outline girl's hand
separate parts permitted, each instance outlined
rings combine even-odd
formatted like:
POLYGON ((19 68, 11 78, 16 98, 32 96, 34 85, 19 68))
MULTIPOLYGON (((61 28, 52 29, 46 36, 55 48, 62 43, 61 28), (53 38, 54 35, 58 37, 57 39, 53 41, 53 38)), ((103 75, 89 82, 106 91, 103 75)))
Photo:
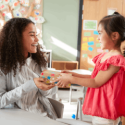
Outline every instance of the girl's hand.
POLYGON ((71 71, 73 70, 62 70, 61 73, 69 73, 73 75, 71 76, 74 76, 74 72, 71 71))
POLYGON ((70 71, 72 70, 61 70, 61 73, 72 73, 70 71))
POLYGON ((52 84, 46 84, 44 83, 44 79, 40 77, 38 78, 34 78, 34 82, 37 87, 38 88, 45 91, 50 89, 54 87, 56 85, 52 84))
POLYGON ((70 83, 70 80, 72 76, 70 74, 64 73, 60 73, 61 76, 54 81, 52 82, 59 82, 55 85, 57 86, 61 87, 59 86, 64 87, 70 83))

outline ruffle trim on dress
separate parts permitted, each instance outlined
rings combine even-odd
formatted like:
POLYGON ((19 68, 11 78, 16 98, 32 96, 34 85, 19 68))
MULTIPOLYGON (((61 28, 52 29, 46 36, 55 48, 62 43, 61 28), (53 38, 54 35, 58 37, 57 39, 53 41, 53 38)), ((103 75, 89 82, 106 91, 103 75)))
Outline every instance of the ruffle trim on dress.
POLYGON ((121 70, 122 68, 125 72, 125 58, 121 55, 117 55, 113 56, 101 63, 98 64, 100 65, 98 65, 100 70, 103 70, 104 71, 108 69, 109 65, 112 65, 121 67, 121 70))
POLYGON ((102 55, 104 55, 104 53, 100 53, 102 54, 99 54, 92 59, 93 62, 95 63, 99 60, 102 55))

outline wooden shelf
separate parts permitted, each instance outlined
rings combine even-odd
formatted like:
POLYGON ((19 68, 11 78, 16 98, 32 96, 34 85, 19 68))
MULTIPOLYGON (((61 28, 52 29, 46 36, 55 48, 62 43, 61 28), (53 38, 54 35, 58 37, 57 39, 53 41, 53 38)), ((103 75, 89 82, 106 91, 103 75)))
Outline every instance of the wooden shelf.
POLYGON ((69 70, 78 69, 78 61, 52 61, 52 68, 55 68, 57 70, 69 70))

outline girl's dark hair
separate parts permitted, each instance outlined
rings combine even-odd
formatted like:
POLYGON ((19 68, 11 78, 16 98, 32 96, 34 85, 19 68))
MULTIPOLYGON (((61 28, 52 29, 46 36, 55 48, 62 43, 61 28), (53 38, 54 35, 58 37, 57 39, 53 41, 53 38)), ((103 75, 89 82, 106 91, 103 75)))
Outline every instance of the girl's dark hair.
POLYGON ((125 49, 123 52, 123 56, 125 57, 125 49))
MULTIPOLYGON (((22 18, 12 18, 5 24, 0 32, 0 69, 5 75, 13 70, 14 71, 14 75, 16 75, 16 69, 18 68, 18 64, 20 69, 21 71, 21 67, 25 64, 25 60, 26 60, 23 54, 23 48, 24 50, 22 43, 22 34, 26 27, 31 23, 35 25, 30 19, 22 18)), ((44 53, 40 51, 41 48, 39 44, 38 43, 37 52, 32 54, 32 59, 39 65, 45 67, 47 63, 46 59, 45 61, 44 53)))
POLYGON ((115 13, 112 15, 105 16, 102 20, 100 20, 99 24, 101 24, 104 28, 104 29, 109 36, 111 36, 111 33, 114 32, 118 32, 120 36, 120 39, 117 41, 116 46, 119 47, 120 47, 121 43, 121 42, 125 40, 125 18, 117 12, 113 12, 115 13))

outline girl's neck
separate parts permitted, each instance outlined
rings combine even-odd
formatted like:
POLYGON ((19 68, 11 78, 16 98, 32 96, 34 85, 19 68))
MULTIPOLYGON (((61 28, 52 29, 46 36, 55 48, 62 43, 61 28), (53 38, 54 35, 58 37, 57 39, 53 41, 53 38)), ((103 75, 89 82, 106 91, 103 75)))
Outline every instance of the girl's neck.
POLYGON ((104 55, 104 58, 103 56, 100 62, 100 63, 104 62, 104 61, 112 56, 117 55, 122 55, 121 51, 119 50, 121 49, 110 49, 109 52, 104 55))
POLYGON ((110 49, 109 52, 110 53, 121 53, 121 52, 120 48, 112 48, 114 49, 110 49))
POLYGON ((121 52, 117 50, 111 50, 113 51, 109 51, 105 56, 110 57, 110 56, 119 55, 123 55, 122 52, 121 52))

